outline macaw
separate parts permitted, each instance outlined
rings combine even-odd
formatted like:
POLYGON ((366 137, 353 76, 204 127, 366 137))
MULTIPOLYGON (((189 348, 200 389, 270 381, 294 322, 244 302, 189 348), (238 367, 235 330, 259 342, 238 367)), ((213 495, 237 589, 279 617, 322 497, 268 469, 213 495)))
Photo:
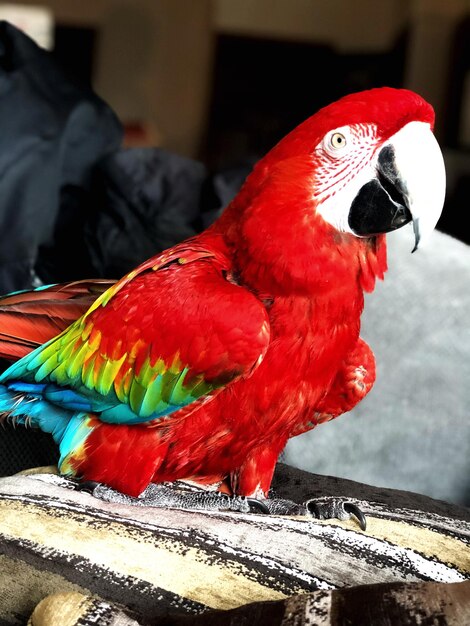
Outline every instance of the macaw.
POLYGON ((375 355, 359 334, 365 292, 371 292, 387 270, 385 234, 412 222, 415 248, 436 225, 444 204, 445 170, 441 151, 433 133, 434 108, 413 91, 383 87, 348 95, 318 111, 286 136, 256 164, 236 197, 207 230, 149 259, 115 283, 86 281, 7 296, 0 303, 0 346, 3 356, 17 359, 0 376, 0 412, 19 423, 33 426, 52 434, 60 449, 59 473, 110 488, 139 500, 151 485, 186 481, 217 490, 222 502, 259 502, 262 510, 271 511, 269 492, 276 462, 288 439, 351 410, 370 390, 375 380, 375 355))

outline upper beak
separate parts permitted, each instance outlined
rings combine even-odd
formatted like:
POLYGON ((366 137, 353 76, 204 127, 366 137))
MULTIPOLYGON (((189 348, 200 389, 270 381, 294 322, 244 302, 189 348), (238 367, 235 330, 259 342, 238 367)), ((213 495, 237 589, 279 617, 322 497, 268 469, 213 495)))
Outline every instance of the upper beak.
POLYGON ((353 202, 349 216, 349 223, 353 231, 359 235, 371 235, 392 231, 412 221, 415 238, 413 253, 421 242, 433 231, 441 214, 445 198, 446 176, 442 153, 429 125, 423 122, 410 122, 388 140, 379 152, 376 167, 376 178, 363 185, 353 202))

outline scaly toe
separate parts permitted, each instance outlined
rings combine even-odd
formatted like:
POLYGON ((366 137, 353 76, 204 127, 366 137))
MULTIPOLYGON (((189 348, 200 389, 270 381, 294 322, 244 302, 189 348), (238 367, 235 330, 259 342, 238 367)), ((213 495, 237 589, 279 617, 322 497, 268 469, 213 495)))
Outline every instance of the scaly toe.
POLYGON ((324 520, 331 519, 347 520, 353 516, 358 520, 361 530, 366 531, 366 518, 363 512, 357 505, 340 498, 330 497, 313 499, 306 501, 305 505, 309 513, 315 518, 324 520))

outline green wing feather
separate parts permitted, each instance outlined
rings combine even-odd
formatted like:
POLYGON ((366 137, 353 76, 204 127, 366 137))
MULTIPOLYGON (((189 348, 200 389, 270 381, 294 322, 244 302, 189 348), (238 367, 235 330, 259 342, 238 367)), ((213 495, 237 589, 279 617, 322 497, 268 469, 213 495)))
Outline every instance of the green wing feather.
POLYGON ((44 344, 11 366, 1 377, 2 382, 18 380, 36 385, 45 385, 42 395, 47 399, 66 409, 76 409, 99 413, 100 419, 106 422, 128 424, 146 422, 162 418, 216 391, 223 383, 207 382, 202 374, 193 374, 187 364, 182 363, 177 352, 162 359, 153 345, 143 340, 137 323, 135 323, 135 340, 126 343, 115 335, 109 336, 106 317, 100 317, 113 298, 137 276, 146 271, 154 272, 175 258, 181 263, 180 257, 174 254, 173 258, 161 254, 157 264, 154 259, 132 272, 101 295, 85 314, 54 339, 44 344))

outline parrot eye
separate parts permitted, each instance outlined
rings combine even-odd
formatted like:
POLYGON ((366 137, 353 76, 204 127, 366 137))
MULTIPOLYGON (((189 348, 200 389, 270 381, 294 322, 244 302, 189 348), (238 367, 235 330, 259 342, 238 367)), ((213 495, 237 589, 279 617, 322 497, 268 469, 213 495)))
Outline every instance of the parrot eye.
POLYGON ((354 145, 354 137, 350 126, 343 126, 327 132, 316 148, 321 153, 326 153, 334 159, 340 158, 348 154, 354 145))
POLYGON ((346 146, 347 142, 346 137, 345 135, 339 132, 334 132, 330 137, 329 141, 329 145, 331 149, 337 150, 342 148, 346 146))

